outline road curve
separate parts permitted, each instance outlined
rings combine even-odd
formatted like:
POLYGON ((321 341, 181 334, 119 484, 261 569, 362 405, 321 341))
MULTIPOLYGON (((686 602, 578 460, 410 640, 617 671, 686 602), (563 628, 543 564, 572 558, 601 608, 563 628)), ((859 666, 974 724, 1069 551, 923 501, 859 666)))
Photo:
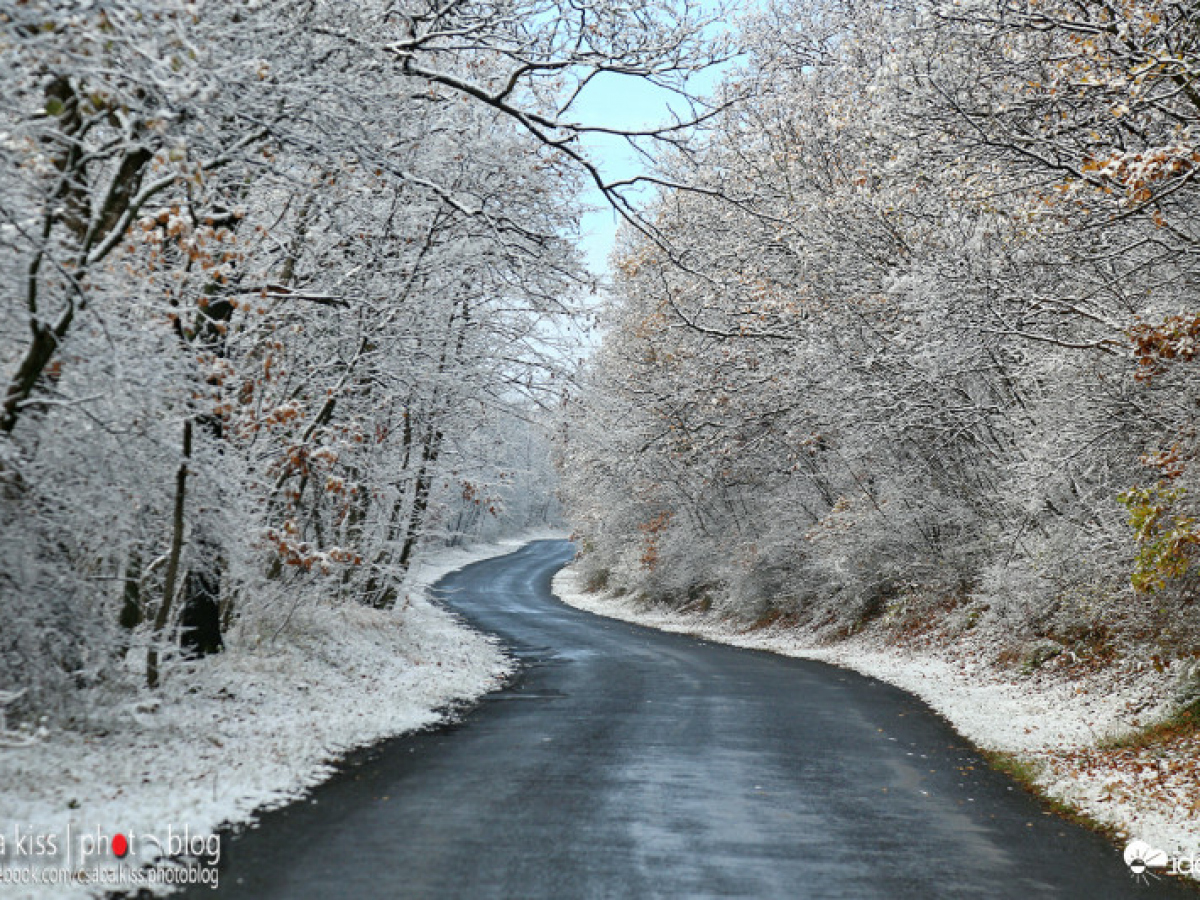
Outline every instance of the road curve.
POLYGON ((220 896, 252 898, 511 898, 517 900, 583 898, 1087 898, 1196 897, 1190 890, 1166 880, 1139 885, 1107 841, 1049 815, 1008 778, 990 770, 950 727, 917 699, 884 683, 829 665, 722 646, 601 618, 567 607, 552 597, 549 579, 574 553, 566 541, 538 541, 506 557, 473 564, 439 582, 440 597, 475 626, 500 636, 524 664, 516 682, 489 697, 455 725, 386 742, 354 758, 308 799, 262 816, 260 826, 224 842, 220 896))

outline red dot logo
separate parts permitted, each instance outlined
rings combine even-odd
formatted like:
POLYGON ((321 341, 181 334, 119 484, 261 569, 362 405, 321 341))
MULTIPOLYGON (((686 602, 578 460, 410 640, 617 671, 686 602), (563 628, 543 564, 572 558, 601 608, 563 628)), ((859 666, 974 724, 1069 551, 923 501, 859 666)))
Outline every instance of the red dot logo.
POLYGON ((129 845, 127 840, 123 834, 116 834, 112 839, 111 844, 112 850, 115 856, 119 858, 123 858, 129 853, 129 845))

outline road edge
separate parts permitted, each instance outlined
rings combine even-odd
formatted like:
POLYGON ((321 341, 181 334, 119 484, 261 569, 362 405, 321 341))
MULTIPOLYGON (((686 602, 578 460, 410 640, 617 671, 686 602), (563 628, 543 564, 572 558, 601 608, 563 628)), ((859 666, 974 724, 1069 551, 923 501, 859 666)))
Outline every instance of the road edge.
MULTIPOLYGON (((587 593, 579 582, 578 571, 569 564, 553 576, 552 591, 564 604, 587 612, 666 632, 686 634, 718 643, 829 663, 887 682, 921 699, 943 718, 993 766, 1013 778, 1040 801, 1047 810, 1101 834, 1119 849, 1132 839, 1142 839, 1173 854, 1187 856, 1200 850, 1200 822, 1193 821, 1180 828, 1161 820, 1147 827, 1142 810, 1131 811, 1128 804, 1099 801, 1091 794, 1072 791, 1070 782, 1049 763, 1050 753, 1008 745, 980 727, 978 719, 964 719, 961 678, 954 681, 958 695, 950 702, 947 679, 930 676, 930 665, 945 666, 945 660, 919 657, 892 647, 874 645, 865 648, 846 641, 839 645, 820 645, 791 629, 770 628, 751 630, 743 624, 706 612, 642 607, 631 598, 604 592, 587 593)), ((1052 710, 1054 697, 1039 697, 1028 683, 1011 687, 1011 701, 1027 703, 1032 709, 1052 710)), ((983 704, 994 703, 999 684, 991 684, 976 702, 983 704)), ((1191 877, 1178 879, 1200 892, 1200 872, 1191 877)), ((1160 819, 1170 820, 1176 810, 1162 809, 1160 819)), ((1113 705, 1122 702, 1119 696, 1108 698, 1113 705)))

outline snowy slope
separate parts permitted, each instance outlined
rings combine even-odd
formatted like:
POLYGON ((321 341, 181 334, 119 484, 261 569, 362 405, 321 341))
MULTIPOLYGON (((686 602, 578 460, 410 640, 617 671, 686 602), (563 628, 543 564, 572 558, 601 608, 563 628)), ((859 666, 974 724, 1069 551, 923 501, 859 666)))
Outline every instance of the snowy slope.
MULTIPOLYGON (((226 653, 210 658, 188 675, 174 675, 160 693, 95 708, 77 730, 51 732, 32 747, 0 749, 0 843, 6 843, 0 866, 11 870, 60 869, 65 862, 67 828, 71 828, 72 871, 91 871, 93 861, 111 871, 116 859, 108 851, 80 861, 86 835, 133 836, 126 865, 154 858, 153 845, 136 836, 175 833, 208 834, 224 823, 249 822, 255 811, 289 802, 331 773, 331 763, 351 749, 437 722, 447 706, 473 700, 499 685, 512 665, 493 641, 467 628, 456 617, 426 600, 425 588, 448 572, 477 560, 510 553, 537 534, 505 542, 431 554, 410 580, 409 603, 395 612, 381 612, 350 604, 337 608, 301 606, 277 641, 251 648, 232 642, 226 653), (21 839, 56 836, 56 854, 39 856, 21 839)), ((0 870, 0 897, 85 897, 93 892, 84 885, 41 887, 6 885, 0 870)))

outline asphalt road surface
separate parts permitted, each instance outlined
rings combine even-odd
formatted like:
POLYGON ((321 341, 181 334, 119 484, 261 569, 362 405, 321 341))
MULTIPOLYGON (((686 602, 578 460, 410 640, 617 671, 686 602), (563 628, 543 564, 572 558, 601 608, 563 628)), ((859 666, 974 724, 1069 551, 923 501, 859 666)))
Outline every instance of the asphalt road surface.
POLYGON ((260 827, 225 840, 219 896, 253 898, 513 898, 922 898, 1136 898, 1197 896, 1171 881, 1136 882, 1114 846, 1047 813, 1018 786, 994 771, 921 701, 884 683, 827 665, 716 645, 686 636, 666 634, 576 611, 552 598, 549 579, 574 553, 566 541, 538 541, 507 557, 483 561, 444 578, 440 595, 475 626, 500 636, 523 662, 521 675, 453 725, 387 742, 354 758, 306 800, 262 816, 260 827))

